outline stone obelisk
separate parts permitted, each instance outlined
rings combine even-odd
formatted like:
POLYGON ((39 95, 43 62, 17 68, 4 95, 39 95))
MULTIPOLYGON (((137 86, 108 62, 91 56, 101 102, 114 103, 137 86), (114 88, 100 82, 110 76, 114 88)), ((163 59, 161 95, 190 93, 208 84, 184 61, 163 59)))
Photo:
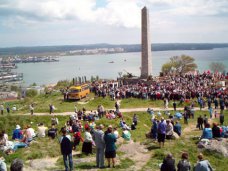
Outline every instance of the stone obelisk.
POLYGON ((141 78, 145 78, 144 79, 148 78, 148 76, 152 75, 152 66, 151 49, 150 31, 149 13, 148 9, 145 7, 144 7, 141 12, 141 47, 141 78))

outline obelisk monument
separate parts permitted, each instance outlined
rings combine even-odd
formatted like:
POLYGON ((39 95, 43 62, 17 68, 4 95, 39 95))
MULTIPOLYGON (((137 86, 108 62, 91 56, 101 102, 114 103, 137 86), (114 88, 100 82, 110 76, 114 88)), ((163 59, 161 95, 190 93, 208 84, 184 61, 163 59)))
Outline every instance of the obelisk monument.
POLYGON ((145 7, 144 7, 141 12, 141 47, 141 78, 145 79, 149 77, 148 76, 152 75, 152 64, 151 51, 151 47, 150 30, 149 13, 148 9, 145 7))

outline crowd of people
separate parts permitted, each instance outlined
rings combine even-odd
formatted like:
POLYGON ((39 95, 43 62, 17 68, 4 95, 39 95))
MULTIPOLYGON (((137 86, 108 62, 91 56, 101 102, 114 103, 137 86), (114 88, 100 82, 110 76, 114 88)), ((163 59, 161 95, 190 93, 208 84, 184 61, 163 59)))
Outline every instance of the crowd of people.
POLYGON ((124 140, 129 141, 131 140, 131 131, 135 130, 138 122, 137 115, 135 114, 132 119, 132 123, 131 127, 128 126, 122 117, 118 117, 119 112, 115 111, 115 112, 111 111, 116 117, 110 118, 105 115, 102 116, 108 119, 113 119, 120 118, 120 122, 119 126, 114 127, 111 125, 108 126, 105 132, 105 128, 103 124, 96 125, 95 121, 99 120, 102 115, 98 113, 102 111, 100 111, 100 104, 98 107, 98 112, 92 112, 88 113, 84 112, 80 120, 78 114, 79 111, 72 115, 70 117, 65 126, 61 129, 62 133, 62 139, 66 138, 69 140, 65 141, 61 141, 61 150, 63 155, 64 163, 66 169, 70 168, 70 171, 73 167, 72 156, 72 150, 76 150, 82 141, 82 147, 81 151, 86 155, 93 154, 93 147, 96 148, 96 168, 105 168, 104 161, 104 157, 107 158, 108 166, 106 167, 111 167, 111 163, 113 168, 115 167, 116 148, 115 144, 118 138, 122 137, 124 140), (69 145, 62 145, 62 144, 66 144, 71 142, 73 142, 73 146, 72 149, 68 149, 69 145), (120 135, 118 129, 122 129, 122 135, 120 135), (81 123, 84 119, 84 125, 81 123), (81 136, 84 131, 84 137, 81 136), (69 161, 69 166, 68 164, 69 161))
POLYGON ((92 91, 98 96, 105 97, 108 95, 110 95, 114 101, 114 99, 120 99, 132 97, 139 98, 157 100, 162 100, 166 99, 170 101, 171 100, 183 102, 184 100, 197 98, 202 106, 204 105, 206 101, 205 98, 209 98, 208 102, 213 102, 217 105, 218 103, 219 105, 218 98, 221 100, 220 104, 227 108, 228 106, 228 99, 227 92, 223 87, 216 85, 220 81, 225 81, 225 76, 221 74, 215 74, 207 72, 202 73, 204 74, 199 74, 195 75, 191 74, 187 75, 177 75, 173 77, 171 75, 169 78, 157 80, 150 83, 145 83, 139 82, 136 84, 125 85, 121 84, 118 86, 110 86, 110 82, 99 84, 93 84, 92 91))
MULTIPOLYGON (((152 116, 152 125, 150 133, 146 135, 158 142, 160 148, 164 147, 166 139, 174 139, 182 136, 182 127, 179 119, 184 118, 184 124, 188 124, 189 119, 194 118, 195 112, 195 102, 191 102, 190 106, 185 106, 183 113, 176 111, 177 102, 182 103, 187 100, 192 99, 197 99, 196 104, 197 102, 201 109, 207 106, 210 118, 219 117, 220 125, 214 121, 212 129, 208 120, 207 115, 198 117, 196 127, 202 130, 202 134, 201 139, 210 139, 215 138, 228 137, 228 129, 223 125, 224 121, 224 116, 223 111, 228 108, 228 95, 225 89, 216 86, 216 82, 224 80, 224 76, 219 74, 203 73, 204 74, 169 77, 170 81, 164 80, 155 81, 150 84, 140 83, 129 85, 111 86, 107 83, 102 86, 95 84, 92 88, 96 95, 104 97, 110 95, 113 100, 117 100, 115 104, 115 110, 106 111, 102 105, 98 106, 97 111, 92 111, 88 112, 85 108, 78 110, 75 104, 74 113, 70 116, 68 121, 58 131, 57 127, 59 123, 58 118, 53 115, 51 119, 51 127, 47 128, 43 123, 39 123, 35 129, 32 123, 27 125, 22 128, 17 124, 12 132, 12 141, 3 129, 0 133, 0 150, 7 154, 13 153, 19 148, 28 148, 31 142, 36 141, 37 137, 43 138, 47 136, 51 139, 59 138, 60 147, 64 162, 65 170, 73 170, 73 160, 72 151, 78 149, 81 142, 83 147, 79 150, 86 155, 96 152, 96 168, 105 168, 104 159, 107 158, 107 167, 111 167, 115 168, 116 164, 116 142, 121 137, 126 141, 130 141, 132 132, 137 129, 138 122, 138 118, 135 113, 132 119, 132 122, 128 124, 124 119, 123 115, 120 111, 120 106, 119 99, 132 97, 155 100, 164 100, 165 114, 169 116, 166 120, 159 111, 156 115, 153 109, 148 108, 147 112, 152 116), (119 120, 119 125, 114 126, 110 125, 105 127, 101 124, 95 124, 102 118, 113 120, 119 120), (173 108, 176 113, 173 117, 169 112, 168 108, 170 100, 173 100, 173 108), (221 109, 218 115, 218 109, 221 109), (118 133, 121 129, 121 135, 118 133), (214 106, 214 111, 212 105, 214 106)), ((183 153, 176 167, 172 154, 168 154, 161 165, 161 171, 176 171, 187 171, 193 169, 195 171, 208 170, 212 170, 210 163, 204 159, 202 154, 197 155, 199 160, 193 168, 188 160, 188 153, 183 153)), ((54 113, 55 107, 50 103, 49 108, 50 115, 54 113)), ((34 104, 30 104, 29 109, 32 116, 34 112, 34 104)), ((0 111, 4 115, 4 105, 0 104, 0 111)), ((0 164, 5 162, 0 159, 0 164)), ((7 108, 7 113, 11 110, 7 108)))

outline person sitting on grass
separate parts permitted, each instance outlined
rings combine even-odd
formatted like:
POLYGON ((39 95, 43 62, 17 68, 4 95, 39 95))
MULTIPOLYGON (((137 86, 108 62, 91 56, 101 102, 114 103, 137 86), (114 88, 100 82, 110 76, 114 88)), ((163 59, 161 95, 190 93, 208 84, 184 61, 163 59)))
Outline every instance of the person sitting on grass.
POLYGON ((124 127, 122 134, 122 138, 124 138, 124 140, 129 141, 131 140, 131 135, 130 131, 125 128, 124 127))
POLYGON ((136 126, 134 122, 133 122, 131 126, 131 130, 135 130, 136 128, 136 126))
POLYGON ((23 138, 21 129, 20 125, 16 125, 16 128, 13 132, 13 134, 12 139, 15 140, 19 140, 23 138))
POLYGON ((5 161, 6 160, 2 157, 0 157, 0 171, 7 171, 7 167, 5 161))
POLYGON ((31 136, 26 132, 28 131, 24 131, 23 134, 23 138, 20 140, 15 141, 13 145, 13 151, 15 151, 19 148, 23 148, 28 147, 31 139, 30 140, 31 136))
POLYGON ((124 129, 131 130, 129 126, 127 125, 125 121, 123 123, 123 127, 122 128, 124 129))
POLYGON ((1 131, 0 133, 0 151, 5 152, 8 148, 7 147, 7 143, 6 145, 7 142, 5 138, 4 139, 4 135, 1 131))
POLYGON ((200 153, 198 156, 198 161, 196 165, 194 166, 193 171, 213 171, 213 170, 208 160, 204 160, 203 158, 203 154, 200 153))
POLYGON ((212 128, 211 130, 210 125, 208 122, 205 126, 204 130, 203 128, 203 132, 201 138, 202 139, 212 139, 213 137, 212 132, 212 128))
POLYGON ((37 136, 36 135, 35 130, 30 126, 32 125, 27 125, 27 129, 30 133, 33 139, 37 136))
POLYGON ((10 166, 10 171, 23 171, 23 169, 24 165, 22 160, 17 158, 13 160, 10 166))
POLYGON ((117 140, 119 137, 119 133, 117 127, 114 127, 113 135, 114 134, 117 140))
POLYGON ((52 123, 52 127, 48 130, 48 137, 51 137, 53 139, 55 139, 56 135, 57 137, 57 133, 58 129, 56 127, 55 129, 55 124, 52 123))
POLYGON ((26 139, 26 143, 30 143, 33 139, 31 132, 28 128, 30 127, 26 126, 24 129, 24 131, 26 139))
POLYGON ((184 152, 185 153, 182 153, 181 159, 178 164, 177 167, 177 171, 190 171, 191 169, 191 165, 188 159, 188 153, 184 152))
POLYGON ((163 163, 162 163, 160 171, 176 171, 175 164, 175 158, 174 160, 172 154, 168 154, 166 157, 165 159, 164 157, 163 163))
POLYGON ((40 123, 38 126, 38 137, 45 137, 46 135, 47 126, 46 128, 43 123, 40 123))
POLYGON ((217 123, 213 123, 212 132, 213 138, 220 138, 221 136, 221 132, 222 132, 220 128, 217 123))

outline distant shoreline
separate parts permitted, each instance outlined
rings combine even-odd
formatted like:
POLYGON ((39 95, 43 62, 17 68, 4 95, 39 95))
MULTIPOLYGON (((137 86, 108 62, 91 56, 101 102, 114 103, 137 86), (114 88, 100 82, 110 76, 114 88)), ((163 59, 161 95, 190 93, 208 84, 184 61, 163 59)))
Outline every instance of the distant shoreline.
MULTIPOLYGON (((82 55, 86 55, 109 54, 121 53, 136 52, 140 52, 141 50, 141 45, 139 44, 124 45, 124 44, 120 45, 106 44, 95 44, 91 45, 74 45, 52 46, 45 46, 23 47, 16 47, 0 48, 0 57, 7 57, 11 56, 12 57, 17 55, 21 57, 36 56, 63 56, 82 55)), ((159 43, 156 44, 152 44, 151 49, 153 51, 165 51, 186 50, 212 50, 216 48, 228 48, 228 43, 159 43)))

